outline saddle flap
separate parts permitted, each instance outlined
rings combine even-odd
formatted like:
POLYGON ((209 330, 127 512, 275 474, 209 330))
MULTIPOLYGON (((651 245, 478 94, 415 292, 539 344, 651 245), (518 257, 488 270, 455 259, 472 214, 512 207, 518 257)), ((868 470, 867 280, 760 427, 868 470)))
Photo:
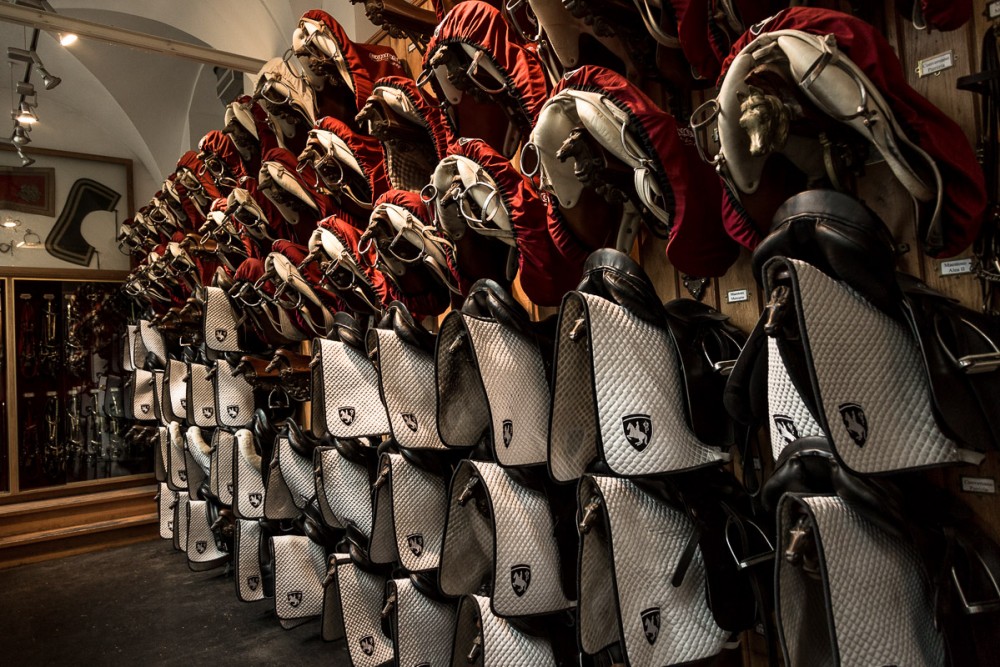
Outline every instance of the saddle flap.
POLYGON ((314 407, 314 416, 320 419, 319 424, 325 424, 327 433, 338 438, 353 438, 386 434, 391 430, 385 406, 382 402, 379 390, 378 374, 370 359, 363 353, 351 346, 341 342, 324 339, 315 339, 318 344, 315 354, 313 377, 313 387, 322 392, 321 407, 314 407))
POLYGON ((365 571, 351 561, 350 555, 336 554, 330 558, 330 578, 325 593, 325 602, 323 608, 323 632, 325 640, 345 639, 352 665, 359 667, 377 667, 391 663, 393 656, 392 641, 383 634, 380 623, 382 613, 386 581, 385 577, 365 571))
POLYGON ((386 591, 387 597, 395 600, 391 613, 390 622, 395 663, 401 665, 449 665, 457 608, 454 603, 435 600, 425 595, 408 579, 396 579, 387 582, 386 591))

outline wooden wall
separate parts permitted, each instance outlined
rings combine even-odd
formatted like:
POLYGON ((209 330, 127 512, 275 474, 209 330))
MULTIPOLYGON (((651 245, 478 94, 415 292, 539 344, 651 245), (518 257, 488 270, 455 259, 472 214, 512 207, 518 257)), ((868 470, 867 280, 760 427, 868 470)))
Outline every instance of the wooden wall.
MULTIPOLYGON (((981 14, 986 2, 977 2, 975 19, 961 29, 952 32, 918 31, 894 10, 894 0, 886 0, 884 11, 885 34, 900 58, 911 86, 951 116, 964 130, 973 146, 977 135, 979 98, 972 93, 959 91, 956 86, 957 78, 979 70, 981 40, 990 22, 981 14), (915 71, 919 60, 950 50, 954 51, 956 62, 954 67, 938 74, 920 78, 915 71)), ((910 249, 899 261, 900 269, 919 276, 931 286, 976 309, 980 307, 979 284, 971 274, 941 277, 940 261, 923 255, 916 240, 909 197, 895 182, 884 165, 875 165, 866 177, 862 197, 887 223, 899 242, 907 244, 910 249)), ((767 297, 760 292, 751 270, 748 253, 744 251, 736 264, 722 277, 711 281, 703 300, 727 314, 740 327, 749 332, 756 321, 767 297), (748 289, 751 299, 741 303, 725 303, 728 291, 748 289)), ((980 467, 965 466, 930 473, 935 481, 950 490, 982 518, 996 540, 1000 542, 1000 505, 994 495, 962 492, 962 477, 982 477, 996 480, 1000 474, 1000 456, 991 452, 980 467)), ((666 259, 664 241, 644 232, 640 237, 634 253, 649 274, 663 300, 688 297, 678 273, 666 259)), ((382 33, 381 43, 392 45, 399 55, 407 60, 415 76, 420 72, 420 54, 403 40, 392 39, 382 33)), ((762 643, 756 636, 745 644, 744 664, 766 665, 762 643)), ((552 314, 556 309, 540 309, 527 304, 536 318, 552 314)))

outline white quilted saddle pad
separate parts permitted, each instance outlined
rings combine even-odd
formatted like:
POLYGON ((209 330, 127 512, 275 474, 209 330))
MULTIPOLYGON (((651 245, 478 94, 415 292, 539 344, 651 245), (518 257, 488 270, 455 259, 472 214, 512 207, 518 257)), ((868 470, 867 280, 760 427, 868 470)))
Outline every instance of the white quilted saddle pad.
POLYGON ((869 665, 941 666, 945 664, 943 640, 935 627, 932 597, 915 550, 867 520, 836 496, 785 494, 778 505, 779 539, 776 553, 783 554, 789 545, 789 530, 803 517, 810 528, 818 556, 819 575, 811 576, 782 557, 777 559, 776 584, 777 619, 784 652, 789 664, 834 664, 850 667, 869 665))
POLYGON ((504 469, 493 463, 463 460, 452 477, 440 570, 440 586, 444 593, 455 596, 478 593, 485 582, 490 587, 493 613, 502 617, 529 616, 565 610, 573 605, 565 596, 560 583, 560 561, 548 499, 543 493, 517 484, 504 469), (466 502, 462 500, 464 488, 476 489, 466 502))
POLYGON ((168 427, 164 426, 159 427, 156 441, 155 464, 155 468, 156 478, 158 482, 167 482, 169 475, 169 447, 170 443, 168 427))
POLYGON ((719 450, 701 443, 690 429, 685 412, 683 380, 677 355, 668 331, 652 325, 617 304, 597 296, 572 291, 564 297, 559 316, 549 448, 549 468, 554 478, 564 482, 578 479, 597 458, 604 460, 614 474, 626 477, 676 472, 718 463, 729 458, 719 450))
POLYGON ((187 399, 187 418, 189 423, 201 427, 209 428, 216 426, 215 415, 215 393, 213 383, 209 373, 211 366, 195 363, 188 363, 187 399))
POLYGON ((275 612, 284 627, 289 628, 321 614, 323 606, 323 581, 326 575, 326 556, 322 547, 304 536, 292 535, 283 535, 271 537, 274 556, 275 580, 275 612))
POLYGON ((447 510, 447 481, 412 464, 402 455, 386 453, 381 456, 374 500, 374 528, 371 541, 370 556, 375 563, 392 563, 398 560, 404 569, 410 572, 433 570, 438 568, 447 510))
POLYGON ((550 644, 545 638, 528 635, 511 625, 509 621, 493 614, 490 598, 474 595, 465 595, 458 604, 451 665, 472 665, 476 667, 555 667, 556 661, 550 644), (469 662, 468 657, 475 649, 476 660, 469 662), (482 646, 480 651, 473 648, 477 643, 482 646))
POLYGON ((134 371, 137 366, 142 366, 146 356, 146 352, 139 335, 139 329, 138 325, 126 325, 126 335, 123 343, 122 366, 125 371, 130 372, 134 371), (136 360, 139 360, 139 364, 136 364, 136 360))
POLYGON ((238 600, 245 602, 251 602, 261 600, 265 598, 260 561, 260 548, 261 532, 259 522, 255 520, 238 519, 236 523, 235 540, 235 572, 234 576, 238 600))
POLYGON ((155 369, 152 373, 153 379, 152 378, 154 401, 154 411, 156 419, 161 425, 165 426, 171 422, 165 410, 165 403, 169 402, 169 398, 166 394, 164 380, 164 371, 155 369))
POLYGON ((441 449, 445 448, 438 433, 436 411, 435 363, 433 355, 405 342, 393 330, 371 329, 367 339, 369 351, 377 353, 379 382, 393 437, 400 446, 409 449, 441 449))
POLYGON ((679 586, 674 587, 671 582, 695 529, 693 522, 686 515, 643 491, 631 481, 620 478, 588 475, 582 479, 578 491, 580 508, 597 499, 599 517, 581 537, 579 612, 581 646, 587 654, 596 654, 606 647, 622 642, 630 665, 672 665, 709 657, 721 652, 729 634, 717 625, 707 604, 705 592, 706 576, 700 549, 696 551, 679 586))
POLYGON ((189 519, 187 545, 186 551, 189 568, 193 571, 203 571, 224 565, 229 559, 229 554, 220 547, 211 528, 211 522, 208 512, 208 502, 201 500, 193 500, 188 503, 187 511, 189 519))
POLYGON ((159 331, 154 328, 148 320, 140 320, 138 332, 142 343, 142 348, 136 348, 137 353, 143 349, 145 353, 141 357, 137 356, 133 358, 134 364, 138 367, 144 367, 147 355, 151 353, 154 355, 156 363, 159 368, 163 368, 167 357, 165 343, 159 331))
MULTIPOLYGON (((905 327, 880 311, 851 289, 804 262, 784 260, 792 275, 792 285, 803 345, 808 352, 813 388, 823 413, 817 416, 838 456, 849 469, 864 474, 882 473, 943 464, 980 461, 983 456, 960 448, 940 431, 934 419, 918 345, 905 327)), ((779 353, 784 343, 779 337, 779 353)))
POLYGON ((136 421, 147 423, 153 422, 157 420, 155 405, 156 398, 154 384, 154 377, 152 372, 138 368, 132 372, 132 412, 136 421))
POLYGON ((276 441, 267 481, 267 490, 265 504, 265 516, 269 519, 295 519, 316 495, 316 484, 312 460, 304 458, 292 449, 287 436, 279 436, 276 441))
POLYGON ((265 488, 260 468, 259 456, 255 462, 248 459, 244 452, 253 449, 254 435, 247 429, 241 429, 235 433, 236 445, 233 449, 233 465, 234 477, 233 500, 233 509, 236 516, 242 519, 259 519, 264 517, 265 488))
POLYGON ((352 438, 385 434, 390 432, 389 420, 379 392, 378 375, 372 362, 361 352, 341 342, 315 338, 312 383, 313 389, 312 414, 314 431, 324 426, 327 433, 339 438, 352 438))
POLYGON ((167 460, 167 484, 174 492, 187 491, 187 465, 185 453, 186 443, 183 431, 178 422, 172 422, 168 427, 167 460))
POLYGON ((167 392, 169 396, 169 401, 165 401, 165 411, 171 421, 183 421, 187 419, 187 366, 183 361, 169 359, 166 365, 164 379, 167 392))
POLYGON ((386 586, 387 597, 394 600, 389 619, 395 663, 399 665, 426 665, 430 667, 445 667, 450 665, 452 640, 454 636, 456 605, 443 603, 429 598, 418 590, 409 579, 395 579, 388 582, 386 586))
POLYGON ((483 437, 487 437, 497 462, 504 467, 537 465, 545 462, 548 428, 549 390, 541 354, 537 344, 521 333, 497 322, 451 311, 442 324, 437 343, 438 428, 444 442, 451 447, 475 446, 483 437))
POLYGON ((173 519, 174 533, 174 538, 173 545, 176 550, 186 552, 187 548, 189 519, 187 506, 190 501, 189 494, 185 491, 181 491, 176 494, 178 499, 174 507, 174 515, 173 519))
POLYGON ((824 435, 822 427, 818 424, 795 387, 781 358, 776 340, 768 337, 767 344, 767 395, 772 455, 776 461, 783 450, 790 444, 800 438, 824 435))
POLYGON ((225 291, 221 288, 215 287, 204 287, 203 321, 203 341, 208 349, 220 352, 233 352, 240 351, 238 329, 239 321, 225 291))
POLYGON ((212 445, 210 475, 210 490, 220 501, 223 505, 232 506, 234 484, 233 465, 233 452, 235 445, 235 435, 223 429, 215 429, 212 438, 212 445))
POLYGON ((253 388, 244 375, 234 373, 234 366, 224 359, 220 358, 216 363, 216 372, 213 377, 214 395, 215 421, 218 426, 229 428, 244 428, 249 426, 253 419, 255 405, 253 388))
POLYGON ((200 489, 205 480, 210 477, 211 457, 210 447, 200 428, 194 426, 189 428, 185 434, 185 447, 187 478, 187 487, 192 500, 201 499, 200 489))
POLYGON ((331 574, 326 590, 326 597, 323 612, 323 637, 328 641, 345 639, 353 667, 378 667, 392 662, 393 650, 391 642, 381 630, 381 616, 385 594, 386 578, 359 569, 346 554, 336 554, 331 559, 331 574))
POLYGON ((373 513, 370 485, 367 467, 349 460, 340 454, 335 447, 318 447, 314 452, 314 458, 318 472, 316 493, 324 520, 330 527, 345 527, 351 524, 364 534, 370 536, 372 531, 373 513))
POLYGON ((177 494, 173 491, 164 483, 158 484, 157 503, 157 507, 159 531, 159 535, 161 539, 172 540, 174 535, 174 507, 177 502, 177 494))

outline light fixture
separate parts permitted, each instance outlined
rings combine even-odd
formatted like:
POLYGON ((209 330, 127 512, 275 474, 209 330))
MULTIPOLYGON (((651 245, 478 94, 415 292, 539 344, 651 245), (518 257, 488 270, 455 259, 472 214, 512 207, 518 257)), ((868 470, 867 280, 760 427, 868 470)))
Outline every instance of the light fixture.
POLYGON ((38 117, 32 109, 32 105, 26 102, 21 102, 18 112, 14 114, 14 118, 18 123, 31 124, 38 122, 38 117))
POLYGON ((27 145, 31 141, 27 131, 23 125, 16 125, 11 139, 14 144, 18 146, 22 146, 27 145))
POLYGON ((16 219, 9 215, 6 215, 0 225, 4 228, 9 229, 13 229, 18 227, 21 223, 20 219, 16 219))
POLYGON ((78 40, 78 36, 73 33, 58 33, 59 42, 62 46, 67 47, 73 44, 78 40))
POLYGON ((36 162, 33 158, 27 156, 22 152, 20 147, 17 147, 17 153, 21 160, 21 167, 28 167, 36 162))
POLYGON ((27 50, 14 47, 7 47, 7 57, 10 61, 29 63, 33 65, 38 71, 42 77, 43 86, 46 90, 50 90, 57 86, 61 83, 61 78, 50 74, 45 68, 36 51, 32 50, 27 50))

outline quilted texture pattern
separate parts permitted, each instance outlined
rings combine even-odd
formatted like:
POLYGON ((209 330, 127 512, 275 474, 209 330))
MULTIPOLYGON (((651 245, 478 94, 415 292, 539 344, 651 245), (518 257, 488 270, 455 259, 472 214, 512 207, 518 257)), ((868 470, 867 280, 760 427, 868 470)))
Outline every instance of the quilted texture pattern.
POLYGON ((434 359, 432 355, 402 341, 394 331, 375 328, 369 336, 377 336, 379 366, 378 371, 382 395, 389 419, 392 435, 401 447, 416 449, 441 449, 445 447, 438 434, 436 423, 436 400, 434 359))
POLYGON ((266 481, 266 489, 264 507, 264 517, 271 520, 294 519, 299 516, 300 511, 293 500, 292 493, 282 473, 279 460, 279 453, 283 441, 287 447, 287 438, 278 437, 275 442, 275 447, 272 454, 272 459, 269 464, 269 470, 266 481))
POLYGON ((123 343, 122 365, 125 371, 131 372, 136 369, 135 359, 140 360, 140 366, 145 358, 146 352, 138 332, 139 328, 138 325, 126 325, 126 337, 123 343))
POLYGON ((347 555, 337 554, 334 561, 335 579, 330 585, 331 591, 339 604, 333 605, 333 611, 340 619, 353 667, 377 667, 392 660, 393 652, 391 642, 382 632, 380 622, 386 579, 366 572, 355 566, 347 555))
POLYGON ((213 434, 211 462, 210 489, 220 500, 223 505, 232 505, 234 483, 233 466, 233 452, 235 445, 235 435, 222 429, 216 429, 213 434))
POLYGON ((208 349, 221 352, 231 352, 240 351, 237 318, 227 296, 222 288, 212 287, 204 287, 205 293, 203 312, 203 339, 208 349))
POLYGON ((233 450, 234 487, 233 494, 233 510, 237 517, 244 519, 258 519, 264 517, 264 508, 265 490, 261 472, 252 466, 240 452, 240 443, 244 441, 253 441, 253 434, 245 429, 236 432, 236 445, 233 450))
POLYGON ((378 376, 373 364, 367 357, 344 343, 317 338, 320 361, 316 368, 319 372, 320 382, 314 384, 322 393, 322 400, 315 402, 313 418, 326 425, 327 432, 339 438, 350 438, 384 434, 390 431, 389 421, 379 391, 378 376))
POLYGON ((477 369, 485 390, 490 417, 493 453, 501 466, 518 466, 537 465, 545 462, 550 401, 548 385, 541 353, 536 343, 513 329, 494 322, 463 315, 470 338, 477 369))
POLYGON ((869 474, 957 462, 961 460, 959 448, 939 430, 933 416, 918 348, 907 330, 851 290, 804 262, 789 260, 795 271, 796 296, 804 339, 810 351, 828 434, 839 456, 847 467, 856 472, 869 474), (866 423, 860 426, 865 438, 858 444, 848 427, 858 432, 858 411, 866 423))
POLYGON ((485 390, 479 375, 475 370, 475 356, 468 342, 468 335, 462 315, 459 311, 452 311, 444 318, 437 337, 435 359, 438 431, 443 442, 450 447, 474 447, 485 436, 490 423, 489 411, 485 390))
POLYGON ((312 460, 301 456, 291 446, 287 437, 278 437, 277 442, 277 456, 281 475, 289 490, 292 501, 297 508, 302 509, 312 500, 316 493, 315 475, 312 460))
POLYGON ((199 570, 207 568, 196 566, 196 564, 215 566, 221 565, 229 558, 229 554, 219 549, 211 529, 211 523, 208 513, 208 501, 198 500, 193 500, 188 503, 187 511, 189 516, 187 547, 186 551, 189 564, 194 569, 199 570))
POLYGON ((166 366, 165 379, 169 396, 169 414, 172 420, 182 421, 187 418, 187 383, 185 379, 187 374, 187 365, 181 361, 169 359, 166 366))
POLYGON ((823 431, 807 407, 793 384, 781 359, 776 339, 769 337, 767 341, 767 394, 771 448, 773 457, 777 460, 784 448, 796 439, 811 436, 824 436, 823 431))
POLYGON ((250 602, 265 599, 259 556, 261 533, 258 521, 238 519, 236 523, 235 542, 235 579, 238 599, 244 602, 250 602))
POLYGON ((186 491, 178 492, 178 501, 175 506, 174 523, 174 530, 175 540, 174 545, 177 550, 186 552, 188 540, 188 528, 189 524, 188 505, 190 501, 189 495, 186 491))
POLYGON ((603 501, 599 509, 604 516, 590 531, 581 536, 580 633, 583 650, 593 655, 618 638, 621 627, 629 665, 671 665, 709 657, 720 652, 729 634, 717 626, 705 598, 705 571, 700 549, 695 555, 680 586, 674 587, 670 582, 695 527, 687 516, 639 489, 633 482, 613 477, 587 476, 581 481, 578 498, 581 507, 597 494, 603 501), (618 619, 611 616, 616 608, 618 619))
POLYGON ((188 422, 196 426, 208 428, 216 426, 215 415, 215 408, 214 389, 212 381, 208 375, 210 367, 202 364, 188 363, 188 369, 189 373, 188 377, 187 416, 188 422))
POLYGON ((785 494, 778 506, 780 552, 788 547, 788 530, 803 510, 810 518, 820 557, 821 582, 816 582, 783 559, 777 561, 778 622, 790 664, 837 664, 849 667, 864 665, 889 665, 940 666, 945 664, 943 640, 935 629, 930 592, 924 584, 919 556, 913 549, 864 518, 838 497, 785 494), (827 632, 827 628, 835 628, 835 637, 814 638, 827 632), (828 619, 822 605, 825 597, 832 618, 828 619))
POLYGON ((417 572, 438 568, 447 509, 447 481, 409 463, 404 456, 396 454, 383 454, 380 460, 380 475, 386 474, 386 482, 375 492, 374 523, 370 552, 371 559, 379 563, 391 563, 399 560, 406 571, 417 572))
POLYGON ((162 368, 165 363, 167 357, 165 344, 161 334, 152 326, 148 320, 140 320, 139 327, 139 334, 145 353, 141 356, 136 356, 134 359, 136 366, 144 366, 148 354, 151 353, 155 356, 159 368, 162 368))
POLYGON ((426 665, 430 667, 450 667, 451 647, 455 626, 456 606, 435 601, 422 594, 414 587, 409 579, 397 579, 390 582, 386 589, 396 594, 396 603, 391 619, 395 665, 426 665))
POLYGON ((564 595, 559 580, 560 563, 548 501, 543 493, 517 484, 503 468, 494 463, 463 460, 452 478, 448 513, 440 569, 440 583, 443 593, 456 596, 476 593, 484 581, 492 581, 492 609, 501 617, 536 615, 569 608, 571 604, 564 595), (476 500, 469 500, 463 507, 457 499, 472 476, 479 477, 478 485, 487 497, 489 516, 484 516, 476 500))
POLYGON ((571 292, 564 299, 559 318, 549 455, 552 474, 560 481, 570 481, 582 475, 588 463, 600 456, 617 476, 637 476, 681 471, 727 460, 722 453, 701 443, 687 425, 679 363, 668 332, 652 325, 614 303, 590 294, 571 292), (584 324, 576 341, 569 337, 581 319, 584 324))
POLYGON ((366 535, 371 535, 372 525, 372 502, 367 468, 352 462, 345 458, 333 447, 324 447, 315 449, 319 471, 317 495, 325 515, 332 515, 341 526, 353 524, 366 535))
POLYGON ((159 534, 162 539, 169 540, 173 538, 174 530, 174 521, 173 523, 174 511, 173 507, 177 500, 177 495, 164 482, 158 485, 157 503, 159 534))
POLYGON ((326 558, 323 548, 304 536, 288 535, 271 537, 275 562, 275 612, 280 620, 285 621, 317 616, 321 613, 323 604, 323 589, 322 582, 326 575, 326 558))
POLYGON ((168 426, 167 473, 167 480, 169 487, 175 491, 187 491, 187 473, 185 452, 186 444, 183 432, 179 423, 173 422, 168 426))
POLYGON ((156 399, 155 395, 153 373, 139 368, 133 371, 131 380, 133 388, 132 395, 132 412, 136 421, 147 423, 156 421, 156 410, 154 404, 156 399))
POLYGON ((555 667, 556 663, 552 648, 546 639, 525 634, 514 627, 508 621, 492 614, 489 598, 475 595, 467 595, 461 599, 456 620, 455 638, 451 665, 467 665, 467 656, 479 631, 477 627, 477 620, 482 628, 482 648, 480 659, 474 664, 478 667, 555 667))
POLYGON ((231 428, 241 428, 248 427, 252 422, 255 406, 253 388, 243 374, 233 375, 234 367, 225 360, 220 358, 216 363, 217 372, 212 380, 214 387, 214 403, 216 425, 231 428))
POLYGON ((153 370, 153 377, 154 409, 157 421, 165 427, 171 421, 167 417, 164 405, 170 399, 165 395, 164 386, 164 372, 160 370, 153 370))
MULTIPOLYGON (((202 474, 202 478, 209 476, 211 465, 211 454, 205 451, 210 447, 208 443, 212 440, 212 431, 203 432, 200 428, 193 426, 187 430, 185 435, 186 439, 186 448, 189 455, 202 474)), ((193 475, 189 465, 189 480, 193 475)))

